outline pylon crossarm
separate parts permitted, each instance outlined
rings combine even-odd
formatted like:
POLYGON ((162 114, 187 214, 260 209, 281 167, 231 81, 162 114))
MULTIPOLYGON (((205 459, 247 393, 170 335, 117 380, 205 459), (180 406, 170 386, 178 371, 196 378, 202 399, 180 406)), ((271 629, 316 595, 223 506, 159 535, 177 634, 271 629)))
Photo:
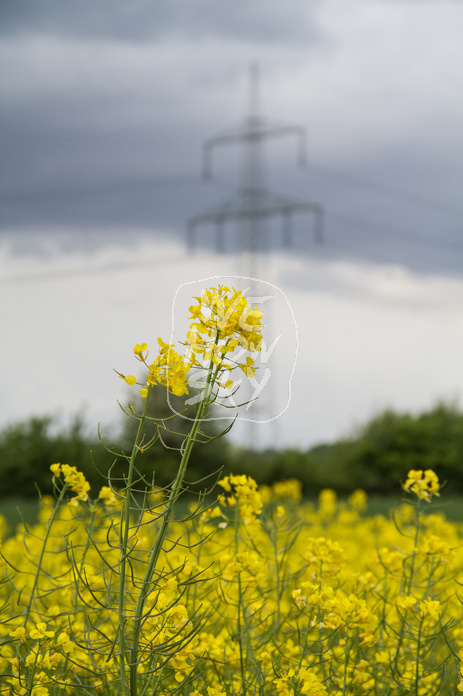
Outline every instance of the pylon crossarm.
POLYGON ((277 126, 267 125, 261 118, 252 119, 252 122, 248 119, 238 126, 220 135, 207 140, 203 146, 203 178, 207 179, 211 178, 212 173, 211 160, 211 151, 215 146, 234 144, 237 142, 263 140, 269 137, 276 137, 288 135, 296 135, 299 140, 299 147, 298 158, 300 166, 305 166, 306 162, 306 145, 305 128, 298 126, 293 126, 285 125, 277 126))

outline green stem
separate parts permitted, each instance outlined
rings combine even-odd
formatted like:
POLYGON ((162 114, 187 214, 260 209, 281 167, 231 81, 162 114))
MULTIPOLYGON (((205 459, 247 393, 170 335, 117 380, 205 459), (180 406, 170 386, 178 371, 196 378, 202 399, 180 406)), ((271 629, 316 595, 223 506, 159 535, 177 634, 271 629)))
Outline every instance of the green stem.
MULTIPOLYGON (((420 654, 420 648, 422 628, 424 621, 423 617, 420 622, 418 631, 417 640, 417 644, 416 665, 415 670, 414 689, 414 693, 418 696, 419 692, 419 676, 420 654)), ((412 684, 410 687, 410 694, 412 694, 412 684)))
POLYGON ((277 598, 277 625, 274 629, 274 633, 279 633, 281 626, 281 619, 280 608, 281 592, 280 573, 278 553, 278 534, 276 522, 274 522, 274 537, 273 541, 274 551, 275 573, 276 588, 277 598))
POLYGON ((27 680, 27 684, 26 688, 27 692, 26 696, 30 696, 33 692, 34 688, 34 684, 35 674, 37 670, 37 662, 39 654, 39 650, 37 645, 37 650, 35 654, 34 664, 30 667, 30 671, 27 680))
POLYGON ((137 668, 141 627, 145 604, 151 588, 151 583, 166 535, 168 526, 174 506, 180 494, 185 473, 193 446, 204 416, 209 400, 210 389, 213 370, 212 360, 209 366, 204 398, 199 403, 195 419, 187 441, 176 477, 171 487, 165 509, 162 515, 161 522, 154 544, 150 552, 150 557, 141 586, 135 611, 132 632, 130 658, 130 696, 137 696, 138 691, 137 668))
POLYGON ((420 501, 419 498, 416 504, 416 518, 415 527, 414 546, 411 560, 410 575, 408 585, 408 594, 410 594, 412 589, 415 564, 416 554, 418 545, 418 541, 420 529, 420 520, 421 516, 420 501))
POLYGON ((150 385, 145 401, 144 409, 142 414, 129 461, 129 467, 125 489, 126 494, 123 511, 121 517, 120 538, 119 584, 118 601, 119 656, 119 668, 122 687, 124 696, 130 696, 130 692, 127 680, 126 669, 125 626, 126 621, 125 610, 125 591, 126 571, 128 551, 128 544, 130 529, 130 505, 131 501, 135 459, 138 452, 138 448, 147 414, 149 398, 151 390, 150 385))
POLYGON ((343 688, 342 692, 343 696, 346 694, 347 682, 347 671, 349 659, 350 650, 349 645, 349 621, 347 621, 346 624, 345 648, 344 670, 343 675, 343 688))
POLYGON ((27 605, 24 611, 24 628, 26 628, 30 613, 32 604, 37 587, 44 557, 51 529, 59 510, 66 491, 69 486, 65 483, 61 491, 57 500, 51 516, 46 524, 46 532, 41 551, 33 584, 27 605))
MULTIPOLYGON (((245 680, 245 659, 243 646, 241 618, 242 604, 242 594, 241 571, 240 569, 238 572, 238 602, 237 625, 237 637, 239 645, 240 660, 241 680, 242 694, 245 696, 247 692, 245 680)), ((235 506, 235 552, 236 558, 238 558, 239 552, 239 538, 238 531, 240 522, 239 507, 239 502, 237 499, 235 506)))

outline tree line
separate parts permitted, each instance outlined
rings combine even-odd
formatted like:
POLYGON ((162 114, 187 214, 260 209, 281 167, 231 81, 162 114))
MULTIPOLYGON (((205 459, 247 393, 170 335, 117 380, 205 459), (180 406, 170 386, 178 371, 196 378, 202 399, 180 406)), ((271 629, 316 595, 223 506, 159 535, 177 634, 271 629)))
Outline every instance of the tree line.
MULTIPOLYGON (((463 412, 456 403, 440 402, 431 409, 419 414, 403 413, 387 410, 375 416, 347 436, 332 443, 323 443, 305 450, 289 449, 256 451, 237 446, 225 437, 216 438, 220 421, 209 421, 204 437, 209 442, 194 447, 187 477, 193 487, 205 489, 220 475, 231 473, 251 475, 261 485, 293 477, 301 480, 305 495, 316 494, 324 488, 332 488, 342 495, 360 487, 369 493, 394 494, 410 469, 433 469, 450 492, 463 494, 463 412)), ((96 434, 88 431, 83 415, 75 415, 68 426, 61 426, 54 416, 32 417, 25 421, 12 424, 0 431, 0 497, 15 496, 36 497, 37 489, 44 494, 52 493, 50 464, 58 462, 74 465, 85 474, 96 494, 109 471, 115 486, 122 487, 126 461, 116 454, 121 451, 129 454, 138 420, 127 418, 115 428, 117 435, 102 443, 96 434)), ((179 459, 178 449, 188 428, 188 421, 179 416, 172 417, 163 393, 150 404, 150 416, 165 419, 157 440, 137 457, 137 467, 146 482, 161 487, 169 483, 175 474, 179 459)), ((145 444, 149 443, 156 431, 151 421, 145 428, 145 444)))

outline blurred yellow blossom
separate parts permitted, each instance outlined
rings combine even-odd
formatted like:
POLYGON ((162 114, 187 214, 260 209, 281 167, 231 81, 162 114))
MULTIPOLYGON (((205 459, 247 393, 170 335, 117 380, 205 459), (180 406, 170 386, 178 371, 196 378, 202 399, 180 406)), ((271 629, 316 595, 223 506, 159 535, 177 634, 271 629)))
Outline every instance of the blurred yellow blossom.
POLYGON ((434 471, 430 470, 410 470, 407 475, 407 479, 403 485, 403 489, 407 492, 415 494, 420 499, 430 502, 432 496, 440 496, 439 492, 440 486, 438 478, 434 471))

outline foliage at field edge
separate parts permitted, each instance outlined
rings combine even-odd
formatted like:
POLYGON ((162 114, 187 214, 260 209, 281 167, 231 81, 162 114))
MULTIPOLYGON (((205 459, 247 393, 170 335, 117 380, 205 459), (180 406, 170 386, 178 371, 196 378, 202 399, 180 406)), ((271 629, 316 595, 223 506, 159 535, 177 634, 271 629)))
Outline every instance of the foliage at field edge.
MULTIPOLYGON (((447 492, 463 493, 463 413, 455 403, 439 403, 432 409, 419 415, 403 414, 387 411, 375 417, 350 436, 331 444, 322 444, 306 451, 290 450, 255 452, 232 446, 224 437, 192 452, 189 467, 192 480, 208 475, 223 467, 223 474, 232 472, 252 475, 261 485, 293 477, 300 479, 305 494, 313 494, 328 487, 346 495, 356 486, 370 493, 393 493, 406 472, 413 468, 433 469, 442 481, 447 481, 447 492)), ((37 417, 6 427, 0 434, 0 497, 19 494, 35 498, 38 488, 44 494, 52 492, 48 469, 51 462, 60 461, 73 462, 97 491, 113 460, 103 448, 95 435, 89 435, 82 416, 76 415, 67 429, 59 426, 59 422, 51 416, 37 417)), ((143 473, 149 480, 156 471, 155 485, 165 486, 169 481, 170 473, 178 464, 176 452, 156 443, 141 462, 143 473)), ((123 434, 109 439, 129 444, 133 441, 134 422, 125 420, 115 430, 123 434)), ((159 395, 153 396, 149 411, 152 416, 163 417, 170 414, 164 401, 159 395)), ((173 422, 173 429, 185 433, 189 422, 177 417, 173 422)), ((179 445, 179 437, 167 434, 166 445, 179 445)), ((214 436, 214 420, 205 425, 208 434, 214 436)))

